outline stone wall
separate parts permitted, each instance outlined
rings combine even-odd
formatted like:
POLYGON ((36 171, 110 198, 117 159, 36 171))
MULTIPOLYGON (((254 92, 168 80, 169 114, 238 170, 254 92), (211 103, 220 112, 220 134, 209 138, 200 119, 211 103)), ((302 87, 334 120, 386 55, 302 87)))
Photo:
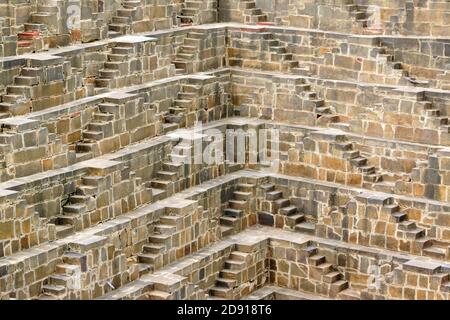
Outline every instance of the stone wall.
POLYGON ((417 2, 403 1, 363 1, 355 0, 347 1, 337 0, 307 1, 291 0, 287 1, 279 0, 270 1, 264 0, 256 0, 256 6, 261 9, 263 13, 267 15, 269 21, 289 26, 312 29, 317 29, 350 33, 401 35, 414 35, 439 37, 448 35, 445 28, 448 24, 447 18, 450 8, 447 3, 437 3, 431 0, 417 2))

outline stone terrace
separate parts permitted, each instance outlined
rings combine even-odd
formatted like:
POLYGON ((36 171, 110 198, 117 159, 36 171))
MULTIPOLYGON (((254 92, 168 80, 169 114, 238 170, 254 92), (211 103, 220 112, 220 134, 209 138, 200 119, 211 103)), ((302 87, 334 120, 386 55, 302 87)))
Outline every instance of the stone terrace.
POLYGON ((90 0, 0 1, 0 300, 133 299, 154 300, 181 299, 309 300, 316 299, 359 300, 363 299, 450 300, 450 5, 448 1, 271 0, 169 0, 110 1, 90 0), (248 139, 275 128, 279 137, 271 136, 267 148, 279 158, 272 167, 245 142, 231 160, 198 163, 198 147, 209 150, 213 142, 230 142, 229 129, 248 133, 248 139))

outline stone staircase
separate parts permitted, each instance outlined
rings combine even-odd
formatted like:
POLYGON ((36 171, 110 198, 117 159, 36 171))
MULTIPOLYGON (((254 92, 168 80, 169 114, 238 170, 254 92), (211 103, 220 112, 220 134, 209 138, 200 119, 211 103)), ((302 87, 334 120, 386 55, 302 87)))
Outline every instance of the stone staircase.
POLYGON ((92 120, 82 132, 82 141, 75 144, 74 148, 76 156, 76 162, 85 161, 99 155, 97 144, 97 142, 112 135, 113 133, 112 127, 114 119, 119 116, 119 105, 113 103, 106 102, 99 104, 99 110, 93 114, 92 120))
POLYGON ((162 267, 164 263, 168 259, 164 259, 164 255, 167 254, 172 245, 172 237, 183 225, 183 217, 176 215, 165 215, 160 217, 160 219, 158 223, 154 225, 154 233, 149 238, 149 243, 143 246, 142 253, 138 254, 138 263, 142 266, 141 269, 146 271, 144 273, 152 272, 162 267))
POLYGON ((176 129, 186 127, 187 115, 192 112, 196 104, 195 102, 197 98, 200 95, 202 87, 198 85, 186 83, 181 85, 181 89, 169 110, 164 116, 165 127, 163 124, 164 132, 168 132, 176 129))
POLYGON ((299 68, 299 62, 293 59, 293 54, 289 53, 285 45, 278 40, 274 39, 263 39, 263 49, 270 51, 270 61, 281 64, 281 70, 279 71, 293 73, 299 68))
POLYGON ((321 281, 325 285, 329 288, 328 291, 330 297, 335 298, 340 293, 348 289, 349 289, 349 282, 344 279, 344 275, 338 271, 337 267, 327 261, 326 257, 320 254, 316 246, 310 245, 303 249, 309 266, 309 272, 310 276, 317 280, 321 281))
POLYGON ((0 104, 0 118, 6 118, 10 116, 23 115, 31 112, 32 108, 31 100, 33 88, 33 86, 37 86, 41 82, 40 76, 42 75, 43 69, 38 67, 23 67, 21 71, 20 75, 15 77, 13 85, 8 85, 6 89, 6 94, 2 96, 2 101, 0 104))
POLYGON ((103 140, 101 139, 107 138, 113 135, 113 126, 114 114, 107 112, 102 112, 100 111, 93 114, 93 118, 91 122, 87 126, 86 130, 82 130, 82 137, 83 141, 88 143, 103 140))
MULTIPOLYGON (((240 0, 242 1, 237 1, 235 2, 239 2, 239 7, 242 11, 243 9, 244 17, 244 23, 249 24, 255 24, 263 22, 267 22, 267 16, 263 13, 261 9, 256 7, 256 1, 254 0, 246 0, 244 1, 240 0)), ((234 0, 230 1, 233 2, 234 0)))
POLYGON ((18 38, 17 45, 17 54, 23 54, 32 53, 42 51, 44 48, 44 44, 42 35, 49 32, 46 28, 46 25, 33 24, 25 24, 27 31, 22 32, 18 33, 17 38, 18 38), (27 25, 32 25, 28 27, 27 25))
POLYGON ((62 207, 62 214, 56 216, 52 221, 56 226, 56 238, 63 238, 75 232, 83 229, 83 215, 96 209, 96 201, 95 197, 99 192, 99 186, 105 181, 105 177, 99 176, 85 176, 81 180, 81 184, 76 189, 75 194, 70 194, 66 202, 62 207))
POLYGON ((219 1, 219 11, 222 16, 220 18, 221 21, 238 21, 242 23, 249 24, 255 24, 265 22, 267 22, 267 17, 260 8, 257 8, 255 0, 231 0, 227 1, 219 1))
POLYGON ((63 1, 45 1, 42 5, 42 3, 37 6, 37 11, 31 14, 29 23, 24 23, 24 31, 36 30, 45 31, 52 34, 58 34, 59 25, 58 16, 58 5, 63 5, 63 1))
POLYGON ((399 206, 391 199, 388 204, 384 204, 382 208, 384 212, 389 213, 397 224, 397 237, 407 240, 413 241, 424 256, 428 256, 432 258, 443 259, 449 259, 450 247, 450 242, 442 241, 427 236, 424 228, 417 226, 416 222, 408 220, 407 212, 401 211, 399 206))
POLYGON ((379 46, 374 48, 374 54, 376 54, 377 66, 377 72, 396 79, 396 84, 400 85, 422 87, 429 87, 430 85, 429 81, 420 80, 410 75, 408 71, 403 69, 402 64, 399 62, 395 61, 394 55, 388 53, 385 47, 380 44, 379 46))
POLYGON ((62 258, 62 263, 55 265, 55 272, 47 278, 46 282, 42 287, 42 293, 38 298, 38 300, 61 300, 69 298, 69 290, 81 288, 81 273, 86 271, 87 263, 86 255, 74 252, 66 252, 62 258))
POLYGON ((208 300, 233 300, 237 298, 240 293, 234 291, 239 287, 243 280, 242 274, 246 269, 250 259, 251 259, 251 254, 239 251, 232 251, 229 256, 225 263, 224 268, 220 271, 219 276, 216 280, 215 284, 209 291, 209 295, 208 300))
POLYGON ((186 26, 194 24, 199 24, 198 18, 199 12, 202 7, 203 1, 185 0, 179 16, 177 17, 180 21, 181 26, 186 26))
POLYGON ((122 0, 122 8, 117 9, 116 15, 112 17, 112 21, 108 26, 108 37, 111 38, 117 37, 122 35, 129 34, 133 32, 133 23, 139 21, 143 20, 144 16, 141 0, 122 0))
POLYGON ((426 99, 423 95, 419 95, 418 100, 414 102, 419 105, 420 110, 424 124, 424 128, 436 129, 445 133, 448 134, 450 133, 450 120, 448 116, 442 114, 442 111, 438 107, 434 106, 432 102, 426 100, 426 99))
POLYGON ((203 40, 206 36, 205 32, 201 30, 195 30, 188 33, 186 37, 183 40, 183 44, 179 48, 175 57, 175 60, 172 62, 175 66, 177 76, 178 75, 188 74, 196 72, 195 67, 195 62, 199 60, 199 52, 201 44, 203 40))
POLYGON ((276 189, 275 185, 269 183, 259 186, 263 191, 265 195, 265 200, 272 202, 272 213, 281 215, 285 217, 285 224, 293 230, 312 235, 316 234, 315 233, 315 222, 311 219, 307 218, 306 215, 299 212, 297 207, 291 203, 289 199, 283 197, 283 192, 276 189))
POLYGON ((252 196, 252 191, 255 185, 242 183, 237 185, 237 191, 233 191, 233 199, 228 201, 228 207, 223 212, 223 214, 220 218, 220 224, 221 236, 224 237, 235 233, 241 231, 241 218, 245 215, 245 211, 248 207, 249 201, 252 196))
POLYGON ((367 11, 368 7, 364 5, 350 4, 349 4, 345 6, 349 12, 352 19, 355 25, 355 29, 359 30, 363 30, 369 26, 369 22, 368 19, 370 15, 367 11))
POLYGON ((332 143, 332 144, 336 152, 344 159, 350 162, 350 164, 363 174, 363 178, 364 182, 371 183, 376 183, 380 181, 381 173, 372 165, 368 164, 369 160, 367 157, 363 156, 359 150, 355 150, 353 143, 346 141, 336 141, 332 143))
POLYGON ((371 25, 371 21, 370 18, 373 14, 373 12, 369 12, 367 5, 355 4, 353 0, 352 0, 350 4, 345 5, 345 6, 349 13, 350 17, 353 22, 353 32, 363 34, 382 34, 381 26, 377 26, 371 25))
POLYGON ((190 158, 193 153, 193 148, 190 142, 183 141, 175 145, 167 160, 163 161, 161 170, 156 172, 156 178, 149 182, 152 190, 153 201, 157 201, 168 197, 177 192, 179 192, 185 188, 184 184, 185 166, 190 163, 190 158))
POLYGON ((120 77, 128 76, 128 62, 131 58, 135 56, 135 48, 131 45, 126 47, 126 43, 122 43, 112 48, 110 53, 107 56, 107 62, 104 63, 103 69, 99 70, 99 76, 95 79, 95 83, 94 94, 100 94, 108 91, 115 88, 121 87, 119 80, 120 77))
POLYGON ((302 84, 297 84, 295 89, 296 93, 302 97, 303 103, 303 109, 315 113, 317 117, 323 125, 323 122, 334 122, 338 120, 337 116, 332 114, 334 113, 331 108, 325 105, 325 99, 319 98, 316 92, 312 90, 311 85, 302 80, 302 84))

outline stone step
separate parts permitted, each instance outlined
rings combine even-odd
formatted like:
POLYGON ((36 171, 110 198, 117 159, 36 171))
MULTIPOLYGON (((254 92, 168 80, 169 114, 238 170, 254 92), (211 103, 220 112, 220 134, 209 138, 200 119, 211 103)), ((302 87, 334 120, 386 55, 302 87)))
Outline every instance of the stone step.
POLYGON ((339 280, 331 284, 330 292, 330 296, 332 297, 336 297, 338 293, 344 290, 349 288, 349 284, 348 281, 344 280, 339 280))
POLYGON ((199 92, 202 88, 202 86, 190 84, 182 84, 182 86, 181 88, 183 92, 194 93, 198 94, 199 92))
POLYGON ((406 216, 408 215, 402 212, 396 212, 391 215, 395 222, 398 223, 405 221, 408 217, 406 216))
POLYGON ((282 208, 289 207, 290 205, 290 201, 291 200, 282 198, 283 199, 278 199, 274 201, 274 208, 275 212, 282 208))
POLYGON ((415 240, 421 238, 425 236, 425 230, 421 228, 417 228, 415 229, 406 231, 406 238, 411 240, 415 240))
POLYGON ((230 254, 229 258, 232 260, 241 261, 246 261, 250 255, 248 253, 239 251, 232 251, 230 254))
POLYGON ((174 226, 182 226, 183 221, 183 217, 182 216, 174 215, 164 215, 160 217, 160 223, 165 225, 174 226))
POLYGON ((165 251, 165 247, 164 245, 152 244, 147 244, 143 246, 143 252, 145 253, 156 254, 160 254, 164 252, 165 251))
POLYGON ((447 254, 447 248, 441 247, 437 245, 432 245, 423 249, 423 254, 430 257, 440 259, 445 259, 447 254))
POLYGON ((159 254, 145 253, 141 254, 139 254, 137 255, 138 259, 138 262, 141 263, 152 265, 155 265, 158 259, 160 259, 163 257, 159 254))
POLYGON ((114 119, 114 114, 108 113, 98 112, 93 114, 94 118, 94 120, 99 121, 103 121, 107 122, 115 120, 114 119))
POLYGON ((317 255, 318 251, 317 247, 313 246, 314 245, 310 245, 301 250, 305 253, 305 254, 307 257, 311 257, 317 255))
POLYGON ((120 72, 119 70, 111 69, 101 69, 99 72, 99 78, 95 80, 106 79, 114 79, 120 76, 120 72))
POLYGON ((221 237, 225 237, 233 234, 234 229, 232 228, 234 227, 225 226, 221 225, 220 227, 221 237))
POLYGON ((233 288, 237 285, 237 281, 232 279, 229 279, 221 278, 220 277, 216 279, 216 286, 219 287, 229 288, 233 288))
POLYGON ((79 186, 76 191, 78 195, 94 196, 97 195, 98 191, 98 187, 94 186, 93 186, 81 185, 83 186, 79 186))
POLYGON ((251 192, 235 191, 234 190, 233 195, 234 199, 237 200, 241 201, 245 201, 249 200, 252 195, 252 193, 251 192))
POLYGON ((178 176, 182 176, 184 172, 184 165, 180 163, 167 162, 163 162, 162 167, 164 172, 165 171, 174 172, 178 173, 178 176))
POLYGON ((417 228, 416 223, 413 221, 404 221, 398 224, 398 229, 403 231, 414 230, 417 228))
POLYGON ((244 211, 241 209, 228 208, 223 211, 223 214, 228 217, 239 218, 244 216, 244 211))
POLYGON ((297 207, 293 205, 288 205, 290 206, 287 206, 280 208, 279 213, 286 216, 292 216, 296 214, 298 209, 297 208, 297 207))
POLYGON ((316 234, 315 233, 315 224, 310 222, 301 222, 295 226, 295 230, 300 232, 312 235, 316 234))
POLYGON ((213 286, 209 291, 209 295, 223 298, 228 299, 232 299, 232 290, 228 288, 224 287, 213 286))
POLYGON ((157 201, 161 200, 167 197, 167 191, 162 189, 156 188, 151 188, 152 192, 152 197, 154 202, 157 201))
POLYGON ((68 283, 72 282, 71 281, 71 277, 67 275, 61 274, 53 274, 48 277, 49 285, 57 286, 61 286, 65 288, 67 287, 68 283))
POLYGON ((330 273, 324 274, 322 278, 325 283, 333 283, 337 281, 342 279, 342 275, 340 272, 336 271, 331 271, 330 273))
POLYGON ((352 289, 346 289, 341 291, 340 291, 337 296, 339 299, 346 300, 361 300, 361 296, 360 292, 352 289))
POLYGON ((11 94, 9 95, 3 95, 2 97, 2 101, 5 103, 14 105, 20 102, 26 101, 26 98, 22 95, 17 95, 11 94))
POLYGON ((293 215, 287 216, 287 225, 292 228, 295 228, 296 225, 300 224, 300 223, 305 221, 305 216, 302 214, 295 214, 293 215))
POLYGON ((333 271, 333 267, 331 263, 326 262, 315 266, 318 271, 323 275, 331 273, 333 271))
POLYGON ((326 260, 325 256, 319 255, 313 255, 308 258, 308 264, 315 266, 321 265, 322 264, 326 262, 326 260))
POLYGON ((376 172, 376 170, 374 166, 361 166, 363 167, 359 167, 359 170, 363 173, 367 175, 368 175, 372 174, 376 172))
POLYGON ((262 184, 260 187, 263 191, 267 193, 268 192, 274 191, 275 189, 275 185, 271 184, 262 184))
POLYGON ((157 174, 157 178, 161 180, 170 181, 176 181, 178 178, 178 172, 168 171, 159 171, 155 174, 157 174))
POLYGON ((277 200, 282 198, 283 194, 281 191, 268 191, 270 192, 266 192, 266 200, 273 201, 277 200))
POLYGON ((220 219, 220 224, 224 226, 230 227, 234 227, 239 225, 240 221, 239 219, 234 217, 228 216, 221 216, 220 219))
POLYGON ((79 204, 75 204, 65 205, 63 208, 63 212, 65 213, 78 214, 82 214, 86 212, 87 212, 87 207, 86 205, 82 203, 77 203, 79 204))
POLYGON ((245 269, 246 264, 245 261, 239 260, 226 260, 225 263, 225 268, 231 270, 241 270, 245 269))
POLYGON ((350 161, 352 164, 358 167, 361 167, 367 164, 368 159, 364 157, 355 157, 357 158, 352 158, 350 161))
POLYGON ((254 189, 255 185, 251 184, 243 183, 241 183, 237 185, 238 190, 243 192, 252 193, 254 189))
POLYGON ((93 198, 89 196, 77 195, 71 195, 70 198, 70 203, 73 204, 84 204, 91 200, 93 198))
POLYGON ((84 176, 83 178, 82 176, 82 181, 83 185, 88 186, 93 186, 95 187, 100 185, 105 179, 105 177, 101 176, 84 176))
POLYGON ((172 181, 156 179, 151 181, 151 187, 154 188, 165 190, 167 191, 173 183, 172 181))
POLYGON ((83 131, 82 134, 83 136, 83 140, 90 141, 99 141, 103 139, 104 137, 104 136, 103 132, 99 131, 91 131, 87 130, 89 131, 83 131))
POLYGON ((166 248, 170 248, 171 242, 171 235, 151 235, 149 238, 150 243, 165 245, 166 248))
POLYGON ((52 295, 56 295, 56 296, 65 294, 66 293, 66 289, 64 286, 58 285, 45 285, 41 287, 44 294, 45 293, 52 295))
POLYGON ((40 80, 39 77, 27 76, 18 76, 14 78, 15 85, 22 86, 31 86, 38 85, 40 80))
POLYGON ((155 232, 158 234, 172 235, 173 234, 177 231, 177 227, 172 225, 162 224, 158 224, 153 228, 155 228, 155 232))
POLYGON ((247 205, 247 201, 235 200, 229 200, 228 203, 230 208, 232 209, 241 210, 245 210, 245 209, 247 205))
POLYGON ((108 61, 119 62, 121 62, 128 61, 130 58, 128 54, 121 54, 115 53, 112 53, 108 54, 108 61))
POLYGON ((56 228, 56 237, 57 239, 61 239, 66 237, 74 233, 74 229, 73 225, 57 225, 56 228))
POLYGON ((55 273, 61 275, 66 275, 71 276, 75 275, 81 271, 80 266, 66 263, 62 264, 59 264, 55 266, 55 273))

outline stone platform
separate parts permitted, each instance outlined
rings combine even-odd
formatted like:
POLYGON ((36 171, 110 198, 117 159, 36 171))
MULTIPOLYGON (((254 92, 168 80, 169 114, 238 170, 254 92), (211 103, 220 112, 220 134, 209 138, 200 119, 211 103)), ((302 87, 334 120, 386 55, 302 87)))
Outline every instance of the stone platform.
POLYGON ((66 300, 71 299, 197 299, 304 300, 321 299, 358 300, 362 299, 449 300, 450 284, 450 69, 449 1, 364 1, 360 0, 314 1, 209 0, 197 1, 111 1, 36 0, 0 2, 0 299, 66 300), (198 152, 218 143, 220 152, 231 146, 229 131, 246 133, 245 138, 232 144, 233 158, 209 163, 198 152), (278 132, 267 141, 268 153, 279 157, 272 163, 252 148, 252 139, 268 132, 278 132), (71 5, 75 16, 66 14, 71 5))

